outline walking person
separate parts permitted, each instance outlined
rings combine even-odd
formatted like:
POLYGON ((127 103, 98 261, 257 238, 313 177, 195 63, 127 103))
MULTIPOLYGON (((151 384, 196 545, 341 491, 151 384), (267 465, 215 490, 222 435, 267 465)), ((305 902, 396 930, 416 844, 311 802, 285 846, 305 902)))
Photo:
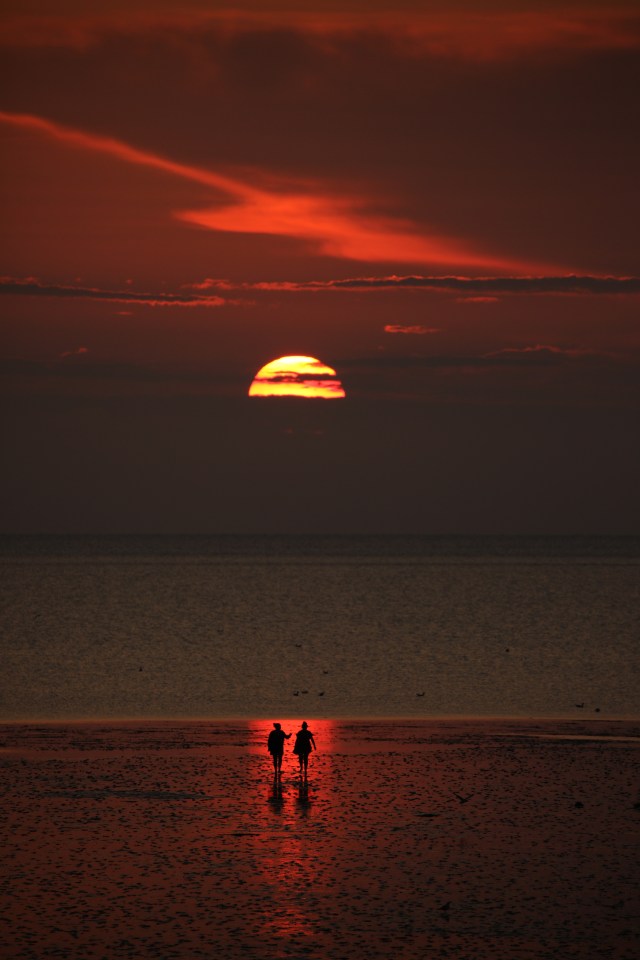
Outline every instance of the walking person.
POLYGON ((280 722, 273 722, 273 729, 269 734, 267 742, 267 750, 272 755, 274 770, 274 776, 277 777, 281 774, 281 767, 282 763, 285 739, 289 739, 292 734, 287 734, 282 730, 280 722))
POLYGON ((298 756, 300 773, 307 777, 308 758, 312 749, 317 750, 313 734, 308 728, 307 722, 303 721, 300 729, 297 733, 293 752, 298 756))

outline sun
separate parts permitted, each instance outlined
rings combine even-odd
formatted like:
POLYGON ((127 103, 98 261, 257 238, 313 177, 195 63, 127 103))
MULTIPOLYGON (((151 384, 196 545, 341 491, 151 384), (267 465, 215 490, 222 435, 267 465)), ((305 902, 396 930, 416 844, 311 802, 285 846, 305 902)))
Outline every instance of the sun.
POLYGON ((286 356, 271 361, 262 367, 256 374, 249 389, 249 397, 292 397, 330 399, 343 399, 346 395, 344 389, 334 370, 316 358, 305 356, 286 356))

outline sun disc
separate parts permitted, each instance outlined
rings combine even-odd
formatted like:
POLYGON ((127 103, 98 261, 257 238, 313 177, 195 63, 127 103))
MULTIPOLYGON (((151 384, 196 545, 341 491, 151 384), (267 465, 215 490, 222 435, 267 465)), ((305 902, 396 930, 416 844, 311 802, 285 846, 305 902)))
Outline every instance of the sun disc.
POLYGON ((345 392, 335 370, 312 356, 283 356, 266 364, 256 374, 249 389, 249 397, 273 397, 292 396, 305 398, 340 399, 345 397, 345 392))

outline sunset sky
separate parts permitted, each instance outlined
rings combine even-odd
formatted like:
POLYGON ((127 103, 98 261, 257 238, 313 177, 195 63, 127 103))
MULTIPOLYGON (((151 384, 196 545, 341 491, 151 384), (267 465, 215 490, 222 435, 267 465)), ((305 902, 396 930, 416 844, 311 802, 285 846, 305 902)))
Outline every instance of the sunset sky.
POLYGON ((234 4, 151 0, 7 0, 2 17, 2 337, 3 409, 2 531, 11 532, 194 532, 639 533, 638 374, 640 365, 639 157, 640 11, 637 2, 419 0, 250 0, 234 4), (278 357, 317 358, 331 370, 347 396, 329 400, 247 396, 258 370, 278 357))

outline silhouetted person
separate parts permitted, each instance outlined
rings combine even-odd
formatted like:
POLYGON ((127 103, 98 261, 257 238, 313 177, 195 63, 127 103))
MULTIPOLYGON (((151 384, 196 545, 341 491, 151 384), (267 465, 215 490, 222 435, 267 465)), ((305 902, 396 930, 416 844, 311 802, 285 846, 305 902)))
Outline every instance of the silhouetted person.
POLYGON ((267 744, 268 751, 272 756, 274 768, 274 775, 277 776, 280 774, 283 756, 284 746, 284 740, 290 738, 292 734, 286 734, 282 731, 280 723, 274 722, 273 726, 274 728, 269 734, 267 744))
POLYGON ((304 771, 305 777, 307 772, 308 760, 309 755, 312 749, 316 749, 315 741, 312 732, 308 730, 307 722, 303 721, 300 729, 297 733, 293 752, 298 756, 301 775, 304 771))

